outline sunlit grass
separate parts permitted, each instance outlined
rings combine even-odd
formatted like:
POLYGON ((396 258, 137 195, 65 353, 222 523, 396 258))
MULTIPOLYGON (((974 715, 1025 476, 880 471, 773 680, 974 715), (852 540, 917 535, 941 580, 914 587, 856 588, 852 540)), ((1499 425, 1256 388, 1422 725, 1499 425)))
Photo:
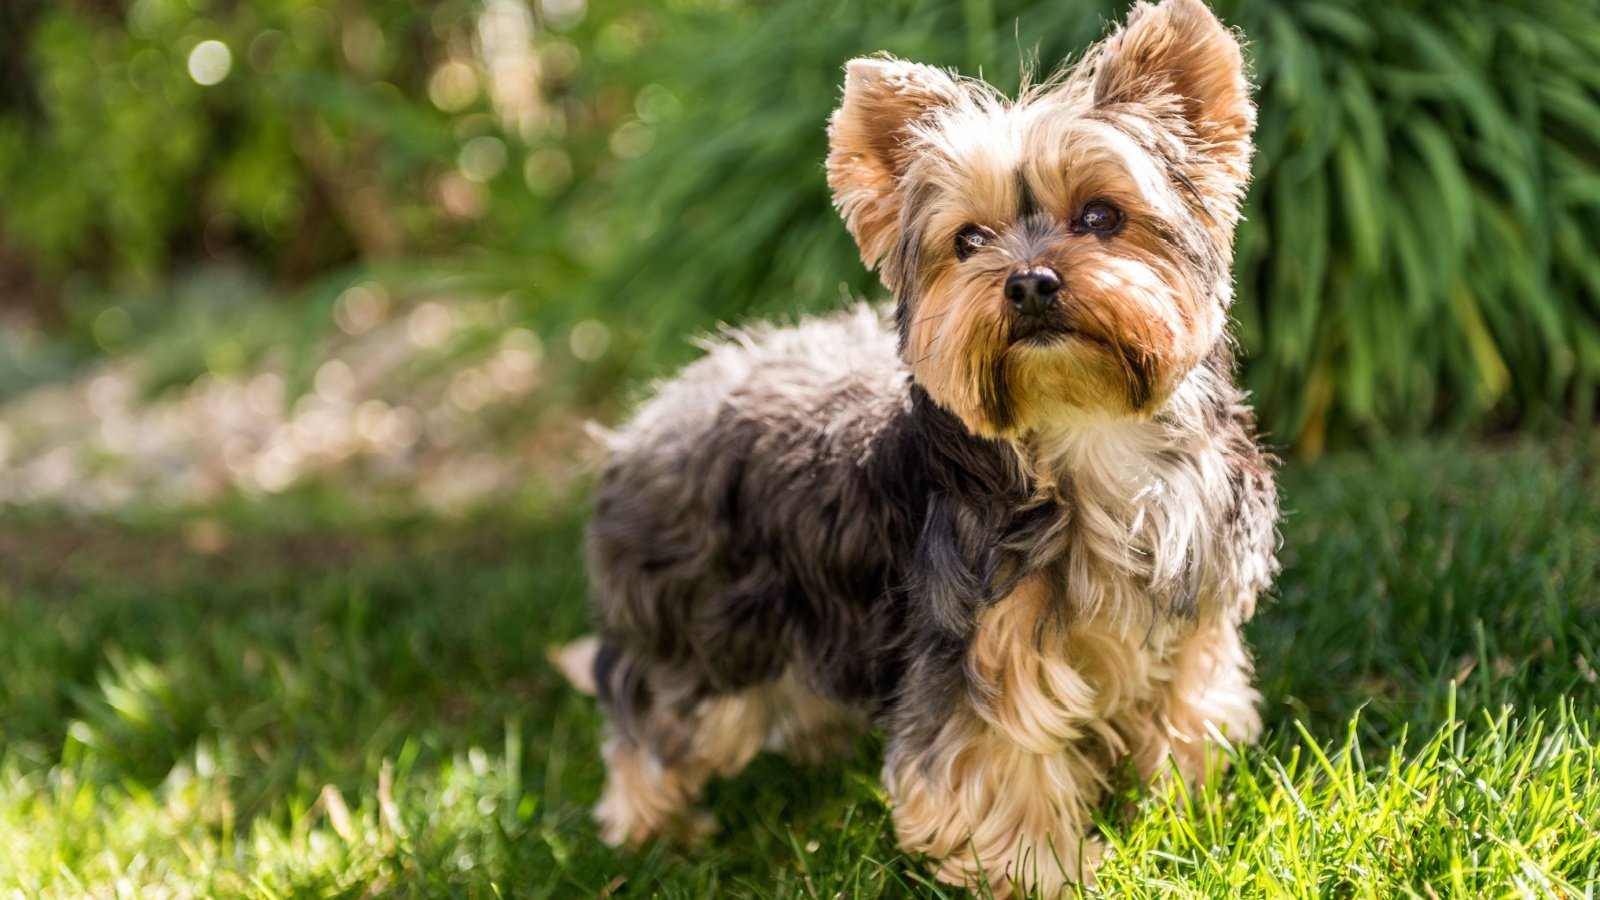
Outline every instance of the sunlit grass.
MULTIPOLYGON (((327 497, 315 508, 223 512, 203 543, 180 521, 133 526, 14 517, 0 523, 0 887, 53 896, 148 894, 574 896, 955 896, 894 848, 873 739, 847 760, 808 770, 763 755, 743 777, 713 785, 707 802, 723 827, 707 847, 687 856, 657 847, 630 856, 601 847, 585 811, 598 792, 597 713, 545 666, 543 647, 585 630, 579 508, 517 509, 466 522, 374 521, 324 513, 327 497)), ((1600 446, 1572 443, 1479 450, 1414 450, 1293 467, 1286 475, 1285 575, 1252 626, 1269 734, 1201 792, 1127 792, 1101 812, 1110 852, 1097 889, 1103 896, 1592 897, 1600 871, 1597 645, 1600 641, 1600 446)))

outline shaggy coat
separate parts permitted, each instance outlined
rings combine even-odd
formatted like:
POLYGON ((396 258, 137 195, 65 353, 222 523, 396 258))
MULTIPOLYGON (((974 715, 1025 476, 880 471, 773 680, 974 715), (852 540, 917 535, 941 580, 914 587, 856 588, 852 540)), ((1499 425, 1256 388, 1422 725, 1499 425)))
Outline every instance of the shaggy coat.
POLYGON ((1226 326, 1232 234, 1246 178, 1253 116, 1236 39, 1196 0, 1169 0, 1135 13, 1068 76, 1009 99, 935 69, 883 58, 852 62, 830 136, 829 179, 851 232, 897 298, 890 313, 866 307, 792 326, 729 330, 607 438, 607 454, 587 543, 598 640, 573 646, 560 660, 576 681, 594 686, 608 718, 608 782, 596 812, 605 838, 615 844, 704 828, 689 809, 708 776, 736 772, 764 745, 813 757, 869 721, 887 733, 885 775, 901 845, 934 858, 941 879, 1052 892, 1091 875, 1098 848, 1088 815, 1127 759, 1144 779, 1173 771, 1191 782, 1204 776, 1208 740, 1250 741, 1260 729, 1248 658, 1237 632, 1275 572, 1276 491, 1243 394, 1234 386, 1226 326), (1060 278, 1060 303, 1023 323, 1011 282, 1044 266, 1060 278))

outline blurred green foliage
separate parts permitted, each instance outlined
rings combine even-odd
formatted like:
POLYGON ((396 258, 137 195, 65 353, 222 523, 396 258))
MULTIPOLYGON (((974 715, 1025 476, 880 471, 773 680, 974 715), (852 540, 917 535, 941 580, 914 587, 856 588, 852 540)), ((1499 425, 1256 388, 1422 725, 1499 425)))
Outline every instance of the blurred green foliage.
POLYGON ((47 282, 73 272, 113 288, 159 280, 185 264, 218 257, 244 259, 292 285, 347 264, 438 258, 459 268, 461 256, 487 246, 510 261, 549 218, 552 199, 592 173, 591 120, 606 116, 607 92, 627 77, 619 66, 612 81, 586 76, 577 42, 593 47, 597 29, 584 26, 584 2, 547 3, 532 10, 520 0, 371 1, 328 4, 302 0, 251 0, 235 3, 176 0, 82 0, 18 13, 23 77, 0 102, 0 246, 18 247, 47 282))
MULTIPOLYGON (((1600 82, 1600 6, 1590 0, 1373 3, 1356 0, 1219 0, 1218 13, 1248 34, 1261 111, 1255 181, 1238 244, 1238 331, 1265 426, 1276 439, 1314 449, 1337 435, 1413 432, 1429 426, 1593 413, 1600 374, 1600 82)), ((687 113, 621 181, 643 235, 602 270, 603 296, 644 299, 654 325, 666 310, 693 310, 665 329, 671 331, 712 311, 721 316, 829 306, 842 290, 872 290, 843 231, 825 212, 823 119, 836 101, 840 61, 877 50, 965 70, 1012 89, 1029 59, 1046 69, 1102 34, 1105 20, 1123 15, 1122 4, 907 0, 878 4, 834 2, 766 4, 734 10, 716 27, 693 28, 656 56, 664 83, 686 100, 687 113)))
MULTIPOLYGON (((680 336, 722 319, 829 308, 846 292, 880 295, 830 208, 820 164, 843 61, 878 50, 960 69, 1014 89, 1027 65, 1047 70, 1097 37, 1126 10, 1121 2, 764 0, 344 0, 80 0, 55 6, 26 0, 10 8, 0 133, 0 268, 20 265, 51 290, 88 283, 117 292, 212 258, 243 260, 287 285, 359 269, 463 273, 490 290, 518 290, 527 316, 549 326, 599 318, 613 328, 604 379, 662 372, 692 352, 680 336)), ((1267 430, 1304 447, 1437 426, 1486 426, 1592 415, 1600 373, 1600 5, 1600 0, 1418 2, 1218 0, 1218 13, 1249 36, 1261 107, 1257 177, 1239 239, 1237 330, 1267 430)), ((66 319, 92 323, 105 301, 93 301, 66 319)))

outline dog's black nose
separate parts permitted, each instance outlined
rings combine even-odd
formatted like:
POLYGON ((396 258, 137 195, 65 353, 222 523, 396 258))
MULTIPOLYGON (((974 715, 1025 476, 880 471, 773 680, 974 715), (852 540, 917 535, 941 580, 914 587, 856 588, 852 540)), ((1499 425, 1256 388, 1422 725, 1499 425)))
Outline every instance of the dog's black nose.
POLYGON ((1017 312, 1023 316, 1032 317, 1041 315, 1053 306, 1061 287, 1060 275, 1054 269, 1042 266, 1034 266, 1014 273, 1008 277, 1004 290, 1005 295, 1017 312))

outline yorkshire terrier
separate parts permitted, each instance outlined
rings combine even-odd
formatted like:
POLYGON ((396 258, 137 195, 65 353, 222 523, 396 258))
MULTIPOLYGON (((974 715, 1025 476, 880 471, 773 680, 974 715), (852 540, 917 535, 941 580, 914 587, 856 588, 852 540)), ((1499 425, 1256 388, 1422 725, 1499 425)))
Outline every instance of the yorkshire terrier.
POLYGON ((900 846, 935 860, 940 880, 1051 895, 1091 877, 1101 849, 1090 817, 1126 765, 1147 781, 1172 773, 1192 784, 1206 776, 1210 744, 1251 742, 1261 728, 1241 626, 1275 573, 1276 485, 1234 370, 1228 329, 1233 236, 1249 174, 1255 116, 1238 40, 1200 0, 1135 4, 1125 23, 1061 75, 1009 99, 984 83, 886 56, 852 60, 829 131, 828 182, 851 235, 896 300, 890 317, 865 308, 792 326, 732 330, 611 433, 587 545, 599 634, 556 653, 574 682, 594 688, 607 718, 607 780, 595 812, 604 841, 624 845, 705 828, 690 806, 710 776, 736 774, 763 746, 815 757, 871 723, 887 735, 883 777, 900 846))

